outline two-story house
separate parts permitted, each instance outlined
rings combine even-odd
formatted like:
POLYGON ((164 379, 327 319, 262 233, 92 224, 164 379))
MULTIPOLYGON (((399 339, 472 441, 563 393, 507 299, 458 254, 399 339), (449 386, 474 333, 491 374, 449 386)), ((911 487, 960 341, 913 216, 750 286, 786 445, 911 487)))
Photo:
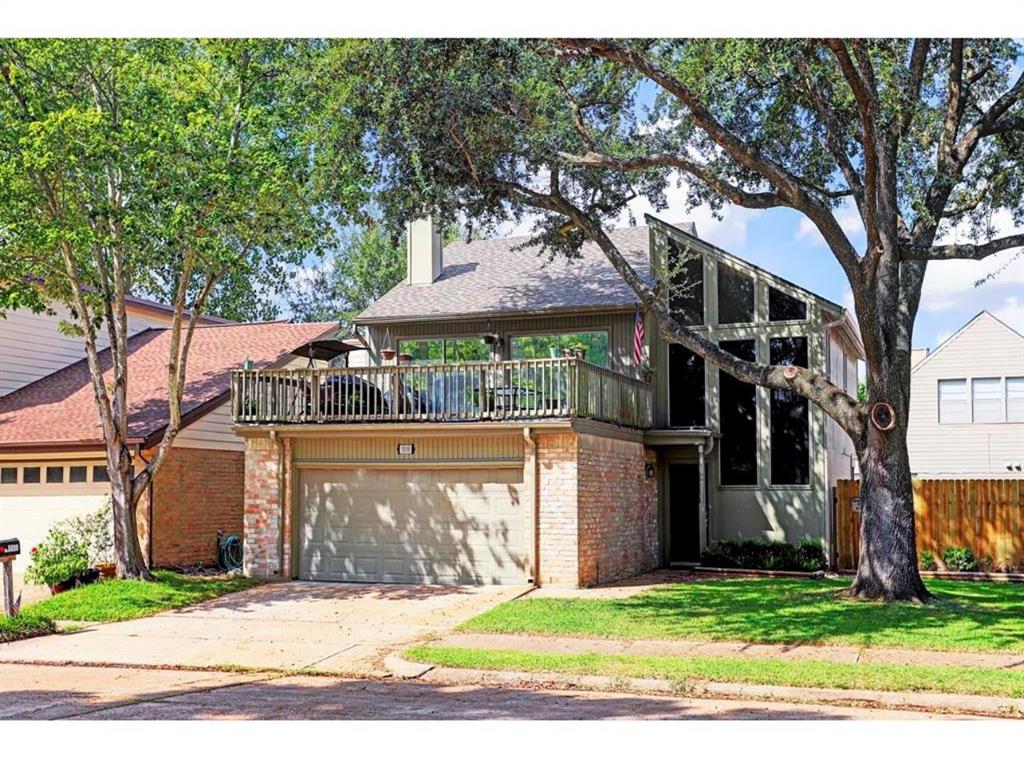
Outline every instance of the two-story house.
MULTIPOLYGON (((760 388, 734 381, 678 345, 666 344, 652 322, 638 321, 637 299, 595 245, 586 244, 578 260, 553 259, 518 239, 483 240, 446 245, 425 219, 409 225, 407 278, 357 318, 369 345, 369 366, 304 370, 235 372, 232 411, 246 446, 245 562, 248 573, 308 579, 395 582, 596 584, 664 565, 696 561, 708 541, 730 538, 817 539, 829 546, 831 483, 851 474, 852 445, 819 409, 789 392, 760 388)), ((671 306, 694 327, 746 359, 812 367, 853 393, 863 347, 845 309, 700 240, 692 225, 673 226, 648 216, 648 226, 618 229, 611 236, 637 271, 648 280, 671 277, 671 306)))
POLYGON ((920 351, 911 372, 911 400, 908 425, 908 445, 912 473, 921 478, 1020 478, 1024 469, 1024 337, 987 311, 982 311, 932 351, 920 351))

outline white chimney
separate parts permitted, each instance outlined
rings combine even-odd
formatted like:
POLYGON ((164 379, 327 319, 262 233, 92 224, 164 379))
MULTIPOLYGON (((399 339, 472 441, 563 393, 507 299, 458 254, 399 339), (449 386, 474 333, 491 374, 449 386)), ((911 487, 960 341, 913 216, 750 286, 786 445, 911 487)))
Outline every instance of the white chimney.
POLYGON ((406 229, 407 245, 407 284, 430 284, 440 276, 443 268, 443 244, 440 230, 436 228, 431 217, 427 216, 409 222, 406 229))

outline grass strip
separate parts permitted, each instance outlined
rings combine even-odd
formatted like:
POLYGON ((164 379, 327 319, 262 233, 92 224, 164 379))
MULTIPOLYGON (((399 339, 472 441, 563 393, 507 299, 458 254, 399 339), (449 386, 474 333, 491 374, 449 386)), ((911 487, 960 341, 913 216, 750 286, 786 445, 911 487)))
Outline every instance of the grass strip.
POLYGON ((615 678, 657 678, 683 684, 689 681, 705 681, 838 689, 862 689, 882 691, 916 691, 1012 697, 1024 697, 1024 672, 1002 670, 881 664, 694 657, 688 658, 599 654, 568 654, 421 646, 406 651, 409 660, 446 667, 605 676, 615 678))

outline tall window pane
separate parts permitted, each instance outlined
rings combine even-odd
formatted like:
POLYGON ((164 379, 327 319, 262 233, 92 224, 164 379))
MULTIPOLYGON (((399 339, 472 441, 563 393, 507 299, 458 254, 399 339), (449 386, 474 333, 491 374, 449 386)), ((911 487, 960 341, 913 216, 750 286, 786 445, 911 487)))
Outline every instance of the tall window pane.
POLYGON ((1024 377, 1008 377, 1006 380, 1006 420, 1009 422, 1024 422, 1024 377))
POLYGON ((752 278, 726 265, 719 263, 717 267, 718 273, 718 322, 722 324, 743 323, 750 323, 754 321, 754 282, 752 278))
POLYGON ((938 405, 939 423, 970 423, 970 414, 967 399, 967 392, 966 379, 943 379, 938 381, 938 405))
POLYGON ((670 414, 669 425, 675 427, 704 426, 706 422, 705 413, 705 385, 704 360, 680 345, 669 344, 670 414))
MULTIPOLYGON (((789 390, 771 389, 770 400, 771 483, 777 485, 801 485, 809 483, 810 461, 809 410, 806 399, 789 390)), ((770 338, 770 363, 777 365, 791 365, 807 367, 808 361, 807 339, 803 337, 770 338)))
POLYGON ((674 240, 670 239, 668 243, 670 276, 670 289, 669 304, 673 315, 688 325, 704 325, 704 290, 703 261, 700 255, 686 250, 674 240))
POLYGON ((1001 379, 997 378, 974 378, 972 382, 972 410, 974 423, 1003 423, 1002 391, 1001 379))
POLYGON ((769 321, 773 321, 806 320, 806 303, 787 294, 773 287, 769 287, 768 295, 769 311, 769 321))
POLYGON ((413 364, 422 365, 440 363, 444 362, 444 341, 439 339, 430 340, 404 340, 399 343, 399 353, 411 355, 413 364))
MULTIPOLYGON (((751 384, 740 381, 720 370, 721 432, 720 446, 721 478, 722 485, 757 485, 757 466, 756 388, 751 384)), ((721 341, 722 349, 744 360, 754 361, 756 357, 755 340, 721 341)))
POLYGON ((445 363, 473 362, 489 361, 491 357, 491 348, 482 338, 468 338, 464 339, 445 339, 445 363))

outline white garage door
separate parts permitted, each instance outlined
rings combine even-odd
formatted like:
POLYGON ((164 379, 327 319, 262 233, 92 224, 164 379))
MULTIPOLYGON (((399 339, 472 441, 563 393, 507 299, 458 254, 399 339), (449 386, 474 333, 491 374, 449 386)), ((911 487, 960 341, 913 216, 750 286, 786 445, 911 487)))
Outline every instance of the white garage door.
POLYGON ((13 562, 15 572, 23 572, 29 565, 29 552, 32 546, 39 544, 53 524, 66 518, 94 513, 105 504, 108 496, 100 494, 84 494, 80 495, 40 493, 32 496, 0 496, 0 538, 16 538, 20 540, 23 554, 13 562))
POLYGON ((301 473, 299 532, 299 578, 318 580, 410 583, 477 584, 525 584, 526 531, 522 468, 440 470, 359 468, 336 470, 306 470, 301 473))

